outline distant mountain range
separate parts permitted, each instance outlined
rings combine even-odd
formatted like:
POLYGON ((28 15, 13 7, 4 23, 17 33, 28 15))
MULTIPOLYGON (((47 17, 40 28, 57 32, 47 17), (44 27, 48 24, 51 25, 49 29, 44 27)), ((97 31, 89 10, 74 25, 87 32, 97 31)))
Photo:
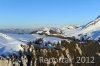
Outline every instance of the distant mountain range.
POLYGON ((20 45, 22 44, 26 44, 26 42, 32 41, 38 38, 43 38, 44 41, 48 41, 55 42, 60 41, 63 39, 56 36, 70 37, 74 37, 73 36, 77 38, 79 38, 79 35, 88 35, 86 36, 91 37, 92 40, 98 40, 100 37, 100 17, 99 15, 96 19, 90 22, 83 26, 73 25, 68 25, 61 27, 46 27, 30 29, 12 29, 14 28, 10 29, 0 29, 0 54, 6 54, 10 53, 15 52, 21 49, 20 45))
POLYGON ((87 35, 91 37, 92 39, 97 40, 100 36, 100 17, 99 15, 96 19, 90 22, 83 26, 73 25, 68 25, 61 27, 45 27, 39 28, 25 29, 12 29, 14 28, 10 29, 0 29, 0 32, 5 33, 16 33, 14 34, 18 33, 16 34, 20 33, 18 34, 24 34, 22 33, 27 34, 25 33, 30 34, 39 34, 54 35, 61 35, 69 37, 75 36, 77 38, 79 34, 87 35))

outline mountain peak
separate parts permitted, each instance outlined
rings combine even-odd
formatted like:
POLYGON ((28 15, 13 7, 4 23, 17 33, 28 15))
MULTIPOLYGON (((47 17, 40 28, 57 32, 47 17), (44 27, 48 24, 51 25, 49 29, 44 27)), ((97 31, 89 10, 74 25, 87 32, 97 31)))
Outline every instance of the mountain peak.
POLYGON ((100 14, 97 18, 97 19, 100 18, 100 14))
POLYGON ((91 28, 91 27, 100 27, 100 15, 94 20, 88 23, 83 28, 87 28, 87 27, 90 27, 91 28), (92 26, 90 27, 90 26, 92 26))

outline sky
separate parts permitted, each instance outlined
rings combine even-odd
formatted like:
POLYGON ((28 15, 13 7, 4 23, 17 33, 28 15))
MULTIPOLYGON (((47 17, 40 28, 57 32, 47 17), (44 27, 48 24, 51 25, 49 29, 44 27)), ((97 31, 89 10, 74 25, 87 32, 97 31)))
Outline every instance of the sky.
POLYGON ((100 16, 100 0, 0 0, 0 28, 30 28, 34 27, 51 26, 59 26, 63 25, 76 24, 83 25, 91 21, 92 20, 94 20, 99 14, 100 16))

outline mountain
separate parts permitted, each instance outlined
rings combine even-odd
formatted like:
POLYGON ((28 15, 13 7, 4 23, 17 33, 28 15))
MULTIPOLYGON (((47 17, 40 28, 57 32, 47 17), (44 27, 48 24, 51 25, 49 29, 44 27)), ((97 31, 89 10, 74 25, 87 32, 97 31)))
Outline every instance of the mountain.
MULTIPOLYGON (((83 60, 88 58, 89 60, 89 58, 94 59, 95 58, 94 62, 93 60, 93 65, 98 66, 100 65, 99 63, 100 59, 100 42, 94 41, 100 39, 100 17, 99 15, 96 19, 90 22, 85 25, 80 26, 76 25, 66 25, 62 27, 45 27, 33 29, 34 28, 30 29, 0 29, 0 55, 8 55, 14 53, 18 53, 19 50, 22 50, 21 45, 24 45, 30 42, 32 42, 34 49, 34 53, 31 53, 36 55, 38 56, 31 55, 35 57, 32 57, 35 58, 37 60, 36 56, 37 57, 39 56, 43 57, 41 56, 45 57, 49 57, 48 58, 52 56, 52 57, 61 58, 68 58, 70 62, 70 63, 67 64, 71 66, 77 65, 76 64, 76 60, 77 62, 76 58, 78 58, 82 60, 81 58, 82 56, 83 60), (82 37, 91 39, 93 40, 89 40, 86 42, 81 42, 70 37, 76 37, 74 38, 80 39, 82 37), (38 42, 39 37, 40 38, 44 41, 40 44, 35 42, 36 39, 38 42), (47 49, 50 48, 49 50, 47 49), (45 49, 44 47, 45 45, 45 49), (41 48, 42 47, 44 48, 41 48), (92 58, 91 57, 92 55, 92 58)), ((88 63, 89 65, 82 63, 81 66, 91 66, 92 63, 88 63)), ((59 63, 58 66, 62 66, 66 64, 64 64, 60 65, 59 63)), ((79 66, 81 65, 78 62, 79 66)), ((36 61, 37 63, 40 61, 36 61)), ((40 41, 41 43, 41 40, 40 41)))
POLYGON ((60 35, 67 36, 71 36, 72 33, 73 35, 73 30, 75 33, 77 28, 78 30, 79 26, 75 25, 64 25, 66 26, 58 27, 43 27, 37 28, 33 28, 25 29, 27 28, 22 29, 16 28, 15 30, 15 28, 1 29, 0 30, 1 33, 4 33, 9 34, 7 33, 12 34, 39 34, 44 35, 42 34, 49 35, 60 35))
POLYGON ((45 27, 35 30, 32 31, 31 34, 37 33, 38 34, 44 34, 48 35, 55 34, 61 34, 61 29, 60 29, 56 27, 45 27))
POLYGON ((33 34, 39 34, 43 35, 43 34, 47 35, 51 35, 56 36, 54 35, 59 36, 65 36, 70 37, 75 31, 76 33, 76 30, 80 27, 76 25, 65 25, 67 26, 59 27, 46 27, 36 30, 34 30, 30 33, 33 34))
POLYGON ((78 32, 74 33, 74 36, 78 36, 79 34, 86 35, 90 36, 93 40, 98 40, 99 37, 100 39, 100 17, 99 15, 96 19, 88 23, 77 31, 78 32))
POLYGON ((29 33, 35 29, 27 28, 20 29, 18 28, 6 28, 8 29, 4 28, 6 29, 0 29, 0 32, 3 33, 7 33, 20 34, 29 33))
POLYGON ((0 55, 3 54, 7 54, 12 53, 16 52, 15 53, 21 49, 23 49, 19 46, 22 44, 26 44, 26 43, 37 39, 38 38, 43 38, 43 41, 50 41, 55 43, 55 42, 63 40, 61 37, 72 37, 74 36, 79 39, 81 34, 83 37, 84 35, 88 37, 90 37, 90 39, 94 40, 98 40, 100 37, 100 17, 99 15, 96 19, 90 22, 85 25, 81 26, 75 25, 66 25, 62 27, 45 27, 33 29, 34 28, 28 29, 0 29, 0 55))
MULTIPOLYGON (((94 40, 98 40, 100 37, 100 14, 97 18, 90 22, 85 25, 80 26, 76 25, 66 25, 62 27, 52 27, 46 28, 48 27, 43 28, 40 30, 35 31, 35 33, 40 33, 50 35, 54 35, 52 34, 56 35, 60 35, 66 37, 73 37, 74 36, 79 39, 79 35, 88 35, 86 36, 90 37, 90 39, 94 40)), ((34 31, 33 30, 33 32, 34 32, 34 31)))
POLYGON ((77 25, 68 25, 64 26, 60 28, 62 32, 62 35, 69 37, 76 32, 76 30, 80 27, 77 25))
POLYGON ((78 35, 82 34, 83 35, 87 35, 91 37, 92 39, 97 40, 100 36, 99 32, 100 34, 100 14, 96 19, 90 22, 85 25, 80 26, 76 25, 67 25, 60 27, 45 27, 37 28, 23 29, 12 29, 14 28, 8 29, 0 29, 0 32, 4 33, 17 34, 37 34, 44 35, 42 34, 49 35, 54 35, 52 36, 56 35, 58 36, 61 35, 59 36, 70 37, 75 36, 77 39, 78 35))

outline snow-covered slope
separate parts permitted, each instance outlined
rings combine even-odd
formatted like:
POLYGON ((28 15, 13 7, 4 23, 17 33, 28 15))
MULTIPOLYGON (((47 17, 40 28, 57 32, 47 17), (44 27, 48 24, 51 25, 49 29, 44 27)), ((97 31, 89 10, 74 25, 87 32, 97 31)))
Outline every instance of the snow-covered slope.
POLYGON ((0 56, 2 54, 6 54, 13 53, 17 51, 22 50, 21 46, 19 45, 23 44, 24 44, 24 43, 14 39, 14 38, 11 37, 5 34, 1 33, 0 34, 0 56))
POLYGON ((11 53, 15 53, 19 51, 20 50, 22 50, 21 45, 22 44, 26 44, 28 42, 33 41, 39 38, 43 38, 43 41, 46 42, 48 41, 53 42, 57 42, 62 40, 62 39, 54 37, 51 37, 43 35, 33 34, 11 34, 7 33, 9 34, 0 33, 0 55, 3 54, 7 55, 11 53))
POLYGON ((67 25, 59 29, 63 30, 62 31, 62 34, 65 36, 70 37, 72 35, 78 30, 79 26, 75 25, 67 25))
POLYGON ((7 34, 7 35, 12 37, 15 38, 15 39, 25 43, 32 41, 33 41, 39 38, 43 38, 44 41, 48 41, 55 42, 62 40, 62 39, 54 37, 51 37, 43 35, 33 34, 7 34))
POLYGON ((87 35, 91 37, 92 39, 97 40, 99 37, 100 39, 100 17, 97 17, 96 19, 90 22, 84 26, 81 28, 83 29, 81 29, 75 33, 74 32, 74 36, 78 36, 80 34, 87 35))
POLYGON ((40 34, 53 35, 60 35, 69 36, 69 37, 78 30, 79 26, 75 25, 65 25, 67 26, 59 27, 45 27, 38 30, 34 30, 30 33, 33 34, 37 34, 35 33, 40 34))

